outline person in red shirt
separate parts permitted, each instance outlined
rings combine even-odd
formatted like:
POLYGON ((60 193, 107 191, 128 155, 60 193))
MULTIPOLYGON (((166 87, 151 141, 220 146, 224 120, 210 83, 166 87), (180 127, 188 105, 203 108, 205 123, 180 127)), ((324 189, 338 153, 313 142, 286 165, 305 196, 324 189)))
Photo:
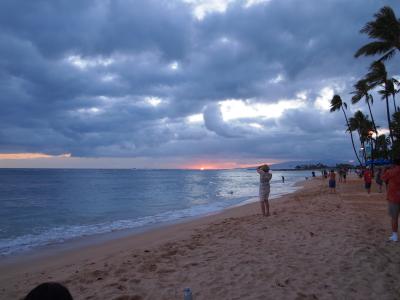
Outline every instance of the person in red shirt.
POLYGON ((372 177, 372 172, 368 167, 364 172, 364 177, 365 187, 367 191, 367 192, 369 195, 371 191, 372 177))
POLYGON ((388 169, 387 168, 382 176, 383 181, 388 181, 387 194, 388 206, 389 214, 391 218, 392 236, 388 239, 391 241, 398 242, 398 221, 400 210, 400 157, 393 160, 394 166, 388 169))

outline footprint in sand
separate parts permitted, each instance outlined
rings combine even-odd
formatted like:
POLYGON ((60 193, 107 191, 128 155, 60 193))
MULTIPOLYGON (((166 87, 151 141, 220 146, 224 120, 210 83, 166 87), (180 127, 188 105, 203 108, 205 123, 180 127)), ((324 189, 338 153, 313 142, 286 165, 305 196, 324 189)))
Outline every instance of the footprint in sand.
POLYGON ((133 278, 135 279, 131 279, 130 282, 130 283, 137 284, 141 283, 141 279, 139 279, 133 278))

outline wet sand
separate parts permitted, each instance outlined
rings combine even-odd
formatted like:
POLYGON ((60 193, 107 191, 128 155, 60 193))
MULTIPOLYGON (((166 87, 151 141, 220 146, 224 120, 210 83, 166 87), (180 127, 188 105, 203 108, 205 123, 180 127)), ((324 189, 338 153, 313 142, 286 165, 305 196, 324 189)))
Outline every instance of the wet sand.
POLYGON ((191 287, 195 300, 202 299, 400 299, 400 243, 388 243, 387 239, 390 233, 390 220, 387 214, 385 195, 378 193, 374 185, 371 196, 367 196, 360 179, 352 178, 345 184, 339 184, 336 194, 328 194, 327 181, 318 178, 304 182, 304 189, 271 202, 271 217, 261 217, 258 202, 227 210, 222 213, 186 223, 174 225, 144 233, 77 249, 21 259, 17 262, 0 262, 0 299, 19 299, 39 283, 47 281, 59 281, 67 286, 75 299, 182 299, 184 287, 191 287))

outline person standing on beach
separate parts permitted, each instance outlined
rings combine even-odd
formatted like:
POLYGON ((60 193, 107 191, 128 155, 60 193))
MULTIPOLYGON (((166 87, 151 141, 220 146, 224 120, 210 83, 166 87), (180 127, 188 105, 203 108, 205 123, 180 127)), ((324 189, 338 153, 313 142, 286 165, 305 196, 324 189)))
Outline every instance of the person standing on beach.
POLYGON ((383 181, 388 181, 387 191, 388 209, 391 220, 392 234, 389 239, 390 241, 397 242, 398 240, 398 221, 400 210, 400 157, 393 160, 394 166, 386 170, 382 176, 383 181))
POLYGON ((268 200, 270 192, 270 181, 272 177, 272 175, 269 171, 269 165, 265 164, 258 167, 257 171, 260 176, 260 182, 259 193, 261 209, 263 216, 269 217, 268 216, 270 215, 269 208, 269 204, 268 200))
POLYGON ((340 168, 338 172, 339 178, 339 183, 341 183, 343 178, 343 170, 340 168))
POLYGON ((375 178, 376 184, 378 185, 379 189, 379 193, 382 193, 382 187, 383 183, 382 176, 382 169, 380 168, 378 168, 377 171, 375 178))
POLYGON ((333 169, 330 171, 329 178, 329 183, 330 193, 336 193, 336 175, 333 169))
POLYGON ((370 194, 371 190, 372 178, 372 172, 368 167, 364 172, 363 177, 364 175, 365 189, 366 189, 368 194, 370 194))

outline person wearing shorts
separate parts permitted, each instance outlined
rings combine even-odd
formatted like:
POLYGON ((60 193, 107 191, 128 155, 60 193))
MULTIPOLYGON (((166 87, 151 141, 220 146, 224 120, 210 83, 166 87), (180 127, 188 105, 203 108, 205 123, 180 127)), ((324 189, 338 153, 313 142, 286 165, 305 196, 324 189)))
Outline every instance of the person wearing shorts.
POLYGON ((258 166, 257 171, 260 176, 260 182, 259 193, 261 209, 263 216, 267 217, 270 215, 269 208, 269 204, 268 200, 270 192, 270 181, 272 177, 272 175, 269 171, 269 166, 265 164, 265 165, 258 166))
POLYGON ((363 176, 364 176, 365 189, 366 189, 368 194, 370 194, 371 190, 372 178, 372 171, 370 169, 366 169, 364 172, 363 176))
POLYGON ((343 182, 346 183, 346 179, 348 170, 346 169, 347 168, 343 169, 343 182))
POLYGON ((387 191, 388 209, 389 215, 391 218, 391 222, 392 234, 389 239, 390 241, 397 242, 398 240, 398 220, 400 212, 400 157, 393 160, 394 166, 388 169, 387 168, 382 176, 383 181, 388 181, 387 191))
POLYGON ((329 182, 328 182, 330 190, 330 193, 336 193, 336 175, 333 169, 330 171, 329 178, 329 182))
POLYGON ((377 171, 375 178, 375 181, 378 186, 379 189, 379 193, 382 193, 383 180, 382 179, 382 169, 380 168, 378 168, 377 171))

